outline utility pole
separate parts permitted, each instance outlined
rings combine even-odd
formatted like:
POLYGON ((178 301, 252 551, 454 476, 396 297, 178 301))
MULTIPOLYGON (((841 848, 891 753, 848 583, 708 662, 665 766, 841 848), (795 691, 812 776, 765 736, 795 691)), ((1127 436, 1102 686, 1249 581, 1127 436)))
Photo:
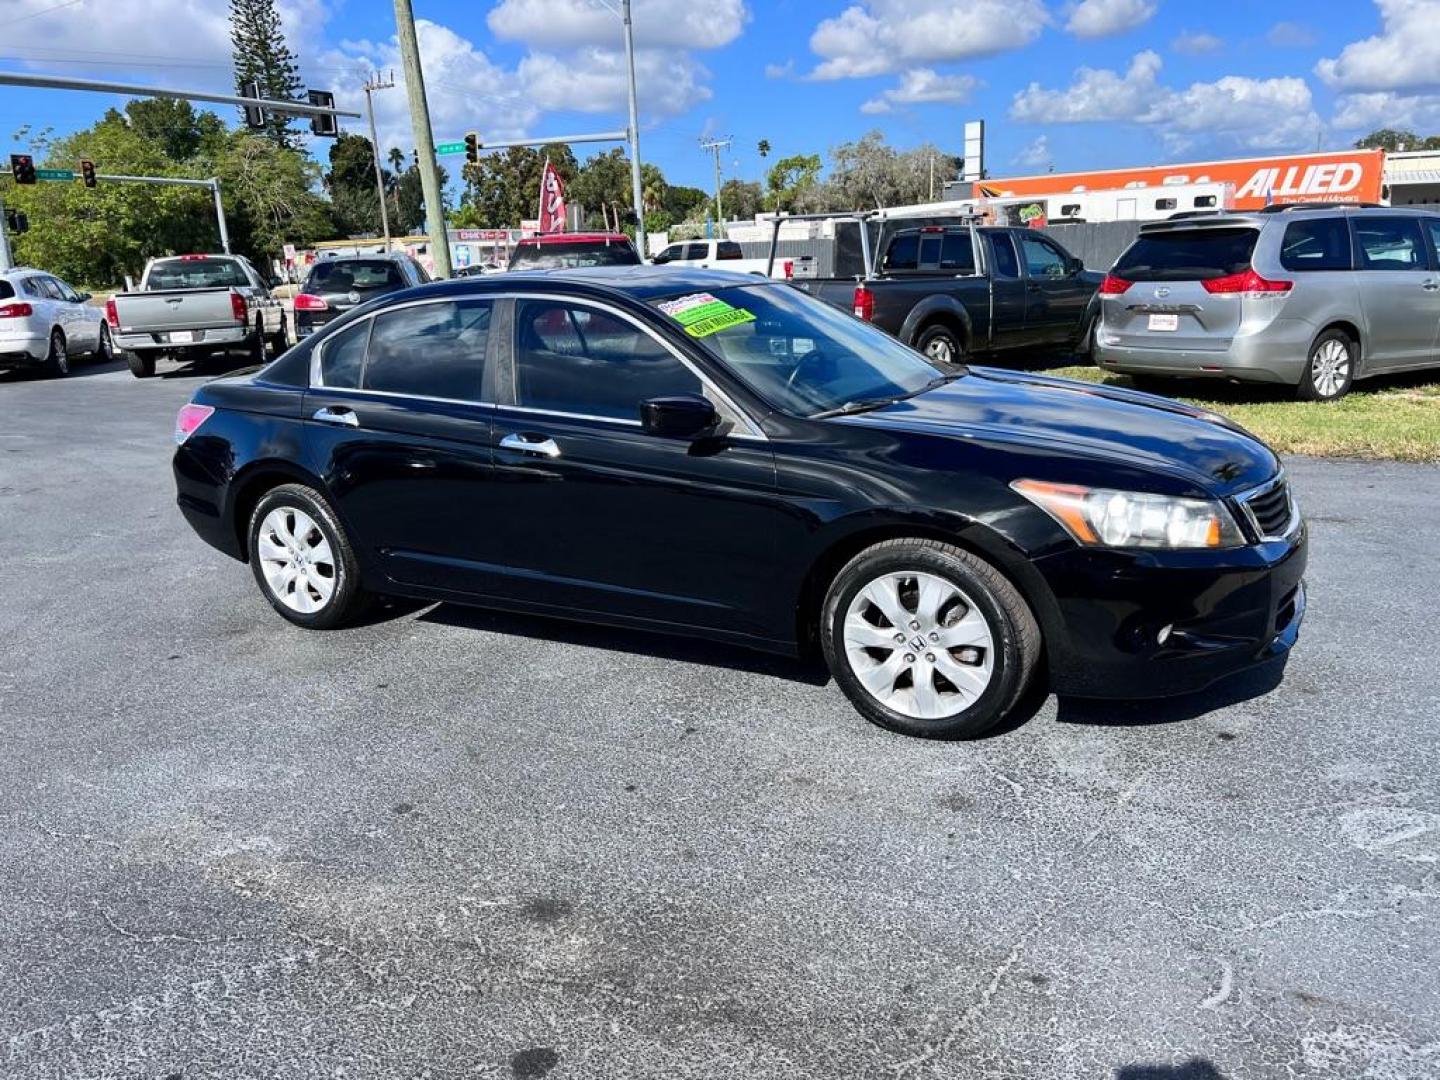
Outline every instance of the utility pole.
POLYGON ((717 227, 717 237, 723 234, 724 220, 721 193, 721 153, 729 148, 732 142, 730 137, 701 140, 701 150, 712 152, 714 159, 714 181, 717 227))
POLYGON ((631 13, 631 0, 621 0, 624 41, 628 73, 629 137, 631 157, 632 194, 636 215, 636 245, 642 260, 648 256, 646 232, 644 223, 645 211, 643 200, 639 138, 638 109, 631 13))
POLYGON ((8 237, 6 212, 3 199, 0 199, 0 273, 12 269, 14 264, 8 237))
POLYGON ((370 132, 381 219, 386 251, 390 250, 391 240, 383 172, 373 108, 372 93, 377 90, 394 88, 393 70, 386 82, 380 82, 378 71, 362 86, 366 96, 366 107, 370 132))
POLYGON ((436 278, 445 279, 451 276, 450 252, 437 164, 411 0, 394 0, 398 42, 407 90, 407 96, 415 143, 436 278))

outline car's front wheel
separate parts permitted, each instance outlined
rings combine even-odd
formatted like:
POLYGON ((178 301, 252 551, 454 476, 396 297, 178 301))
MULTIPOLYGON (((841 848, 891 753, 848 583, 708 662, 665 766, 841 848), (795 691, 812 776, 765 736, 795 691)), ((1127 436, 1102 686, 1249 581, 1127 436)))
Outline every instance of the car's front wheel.
POLYGON ((1297 395, 1301 400, 1322 401, 1335 401, 1347 394, 1353 383, 1356 347, 1348 334, 1338 329, 1325 331, 1314 341, 1297 389, 1297 395))
POLYGON ((266 493, 255 506, 248 525, 249 560, 258 586, 277 612, 294 624, 313 629, 329 629, 342 625, 360 613, 368 599, 360 585, 358 565, 347 538, 332 509, 318 491, 300 484, 285 484, 266 493))
POLYGON ((1033 678, 1041 649, 1040 629, 1024 599, 1006 577, 984 560, 955 546, 928 539, 908 538, 882 542, 860 553, 841 570, 830 587, 822 610, 821 643, 830 670, 855 707, 870 721, 905 734, 936 738, 966 738, 979 736, 1002 721, 1021 698, 1033 678))

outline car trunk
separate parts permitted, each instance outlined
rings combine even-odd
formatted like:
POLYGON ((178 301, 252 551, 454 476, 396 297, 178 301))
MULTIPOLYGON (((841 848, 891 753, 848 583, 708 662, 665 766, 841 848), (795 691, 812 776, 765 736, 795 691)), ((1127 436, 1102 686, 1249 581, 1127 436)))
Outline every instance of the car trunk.
POLYGON ((296 302, 296 322, 301 327, 318 328, 351 309, 378 296, 404 288, 405 284, 398 267, 388 260, 348 260, 319 264, 313 269, 302 290, 303 295, 317 297, 326 305, 322 308, 307 308, 296 302))
POLYGON ((1103 326, 1106 343, 1124 348, 1143 348, 1220 353, 1228 349, 1242 322, 1244 301, 1240 292, 1212 292, 1205 283, 1247 272, 1259 230, 1249 225, 1159 230, 1145 233, 1120 257, 1101 293, 1103 326), (1116 286, 1116 279, 1126 286, 1123 292, 1107 292, 1116 286))

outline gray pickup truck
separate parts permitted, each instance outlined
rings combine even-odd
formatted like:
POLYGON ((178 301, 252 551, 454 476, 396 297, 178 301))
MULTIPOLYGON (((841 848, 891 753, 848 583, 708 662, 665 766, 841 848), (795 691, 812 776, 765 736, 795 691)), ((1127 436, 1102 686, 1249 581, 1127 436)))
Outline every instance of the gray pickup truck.
POLYGON ((135 377, 153 377, 158 357, 197 358, 222 350, 245 348, 258 364, 289 345, 282 302, 271 296, 267 280, 243 256, 195 254, 152 259, 147 263, 138 290, 115 295, 105 306, 115 348, 122 351, 135 377))
POLYGON ((1096 293, 1103 275, 1089 270, 1052 238, 1030 228, 988 227, 951 218, 919 224, 911 220, 854 214, 836 221, 836 278, 796 279, 792 285, 878 326, 912 347, 941 362, 960 362, 976 356, 994 357, 1023 350, 1061 354, 1087 351, 1097 310, 1096 293))

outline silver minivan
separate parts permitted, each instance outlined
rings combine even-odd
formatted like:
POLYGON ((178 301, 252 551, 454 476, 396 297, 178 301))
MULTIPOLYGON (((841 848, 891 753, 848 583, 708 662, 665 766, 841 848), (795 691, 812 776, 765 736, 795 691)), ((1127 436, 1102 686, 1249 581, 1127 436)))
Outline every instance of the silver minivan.
POLYGON ((1099 287, 1100 316, 1095 329, 1094 357, 1101 368, 1143 379, 1211 377, 1292 385, 1301 399, 1334 400, 1348 392, 1355 379, 1440 365, 1440 214, 1406 208, 1323 207, 1298 204, 1145 224, 1099 287))

